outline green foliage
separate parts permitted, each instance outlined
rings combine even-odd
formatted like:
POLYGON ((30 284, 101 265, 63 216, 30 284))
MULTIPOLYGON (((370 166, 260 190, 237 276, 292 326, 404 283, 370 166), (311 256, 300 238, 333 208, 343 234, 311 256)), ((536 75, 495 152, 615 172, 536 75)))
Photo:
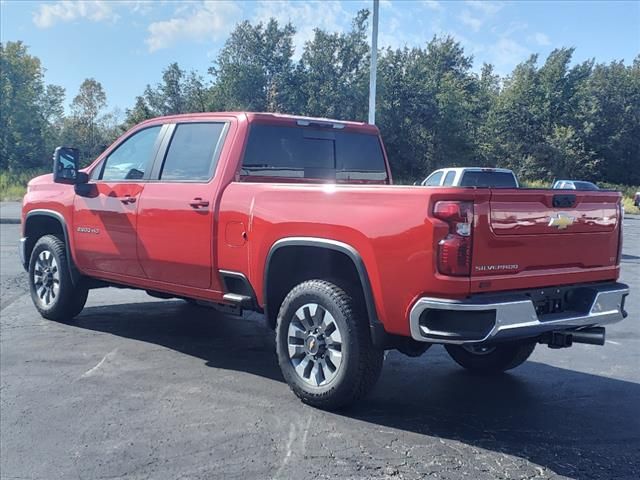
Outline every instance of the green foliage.
POLYGON ((25 193, 27 184, 32 178, 49 172, 38 169, 29 169, 17 172, 7 171, 0 171, 0 201, 17 201, 21 200, 25 193))
MULTIPOLYGON (((497 166, 513 168, 522 180, 550 184, 554 178, 575 178, 621 185, 640 185, 640 55, 629 66, 620 61, 602 65, 591 61, 573 64, 573 48, 556 49, 543 61, 535 54, 515 67, 511 75, 500 77, 486 64, 477 72, 460 44, 450 37, 435 37, 420 47, 380 50, 378 57, 377 121, 383 136, 396 182, 411 183, 444 166, 497 166)), ((337 33, 316 29, 312 38, 304 44, 299 58, 294 57, 294 28, 291 24, 281 25, 275 20, 255 24, 245 21, 236 26, 205 76, 184 70, 175 62, 166 67, 158 84, 148 85, 126 112, 123 123, 112 113, 105 115, 106 97, 99 81, 86 79, 71 104, 71 115, 63 115, 64 90, 54 85, 44 86, 41 64, 20 41, 0 46, 1 62, 0 82, 2 125, 0 136, 0 169, 13 171, 48 165, 54 145, 65 143, 80 147, 88 162, 124 130, 152 117, 191 112, 241 110, 278 112, 363 121, 367 119, 369 67, 368 10, 357 13, 349 32, 337 33)))
POLYGON ((42 109, 46 92, 43 80, 43 71, 39 59, 28 54, 26 46, 21 42, 9 42, 5 45, 0 44, 0 110, 2 117, 2 126, 0 130, 0 169, 16 170, 33 167, 41 162, 41 157, 45 144, 44 138, 46 123, 42 113, 42 109))
POLYGON ((289 90, 293 75, 293 37, 295 30, 292 25, 288 24, 281 28, 276 20, 272 19, 266 24, 260 23, 254 26, 247 21, 240 23, 234 30, 209 71, 215 81, 212 91, 213 99, 213 106, 222 110, 278 111, 287 110, 292 106, 289 101, 289 90))
POLYGON ((367 20, 370 12, 361 9, 353 21, 352 30, 346 33, 328 33, 318 29, 314 30, 314 38, 305 44, 305 48, 295 73, 297 77, 300 93, 299 103, 294 107, 293 111, 312 116, 365 121, 367 116, 369 66, 369 49, 367 41, 367 20))

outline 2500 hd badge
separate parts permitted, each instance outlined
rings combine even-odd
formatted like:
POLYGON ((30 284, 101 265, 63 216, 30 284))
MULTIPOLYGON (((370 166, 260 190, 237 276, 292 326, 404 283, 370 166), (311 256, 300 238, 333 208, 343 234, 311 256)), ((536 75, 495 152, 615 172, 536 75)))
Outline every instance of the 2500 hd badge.
POLYGON ((77 232, 82 233, 100 234, 100 230, 99 228, 91 227, 84 227, 80 226, 78 227, 77 228, 77 232))

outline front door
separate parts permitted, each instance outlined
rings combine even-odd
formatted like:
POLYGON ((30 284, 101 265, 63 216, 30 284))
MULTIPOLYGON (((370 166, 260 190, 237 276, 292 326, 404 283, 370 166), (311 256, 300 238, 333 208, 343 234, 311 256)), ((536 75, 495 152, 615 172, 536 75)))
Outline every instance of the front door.
POLYGON ((138 207, 138 257, 142 268, 149 279, 176 285, 221 291, 218 276, 214 275, 215 263, 214 249, 216 244, 214 237, 215 226, 216 166, 225 135, 227 125, 223 122, 191 122, 169 126, 166 136, 170 138, 164 159, 154 168, 153 179, 145 185, 138 207))
POLYGON ((161 126, 158 125, 138 130, 121 142, 106 158, 92 175, 92 192, 86 196, 75 195, 74 203, 73 232, 78 265, 81 269, 97 272, 113 273, 130 276, 145 277, 138 260, 136 227, 138 206, 152 162, 159 147, 161 126))

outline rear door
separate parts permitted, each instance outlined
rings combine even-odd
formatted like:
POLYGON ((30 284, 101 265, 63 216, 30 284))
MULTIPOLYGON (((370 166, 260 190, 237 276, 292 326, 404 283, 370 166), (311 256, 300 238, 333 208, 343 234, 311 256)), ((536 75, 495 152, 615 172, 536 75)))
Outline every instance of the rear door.
POLYGON ((216 169, 228 126, 227 121, 182 123, 170 125, 161 149, 164 154, 156 163, 151 179, 146 186, 139 202, 137 229, 137 248, 139 261, 147 277, 152 280, 176 285, 221 291, 218 276, 213 274, 215 267, 215 202, 219 180, 216 169))
POLYGON ((559 192, 555 190, 505 190, 493 189, 489 202, 475 206, 475 223, 473 231, 472 276, 471 288, 473 292, 514 289, 616 279, 619 268, 617 264, 620 228, 619 209, 620 194, 616 192, 559 192))

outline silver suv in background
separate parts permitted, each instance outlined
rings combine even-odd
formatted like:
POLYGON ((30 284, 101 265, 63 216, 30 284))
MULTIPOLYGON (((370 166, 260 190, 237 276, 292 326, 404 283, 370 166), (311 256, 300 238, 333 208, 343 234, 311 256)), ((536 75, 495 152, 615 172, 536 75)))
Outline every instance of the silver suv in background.
POLYGON ((420 184, 423 186, 451 186, 470 187, 493 188, 520 188, 514 172, 508 169, 498 168, 470 167, 458 167, 456 168, 445 168, 437 170, 432 173, 424 180, 420 184))

